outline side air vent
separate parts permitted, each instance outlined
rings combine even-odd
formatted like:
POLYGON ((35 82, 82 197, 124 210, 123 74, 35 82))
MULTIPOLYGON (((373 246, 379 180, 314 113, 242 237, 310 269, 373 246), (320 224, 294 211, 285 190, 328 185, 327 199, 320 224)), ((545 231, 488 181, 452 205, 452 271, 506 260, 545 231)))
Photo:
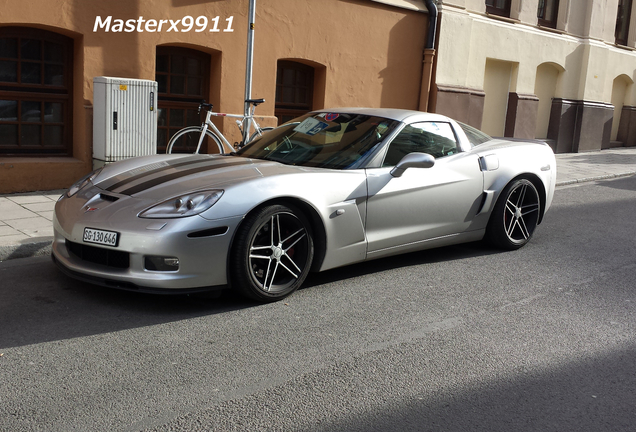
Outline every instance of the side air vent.
POLYGON ((213 228, 205 230, 190 233, 186 236, 189 238, 198 238, 216 236, 220 235, 224 235, 228 231, 228 227, 216 227, 218 228, 213 228))

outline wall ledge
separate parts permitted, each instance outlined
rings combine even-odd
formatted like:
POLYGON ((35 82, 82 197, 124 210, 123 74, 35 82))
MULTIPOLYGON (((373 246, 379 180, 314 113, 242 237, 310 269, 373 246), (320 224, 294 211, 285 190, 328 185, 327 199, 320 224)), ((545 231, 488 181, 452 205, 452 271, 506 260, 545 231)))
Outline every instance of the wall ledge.
POLYGON ((85 164, 86 162, 76 158, 70 157, 25 157, 21 156, 11 157, 5 156, 0 158, 0 166, 4 164, 29 164, 33 163, 36 164, 43 163, 50 164, 48 163, 61 164, 85 164))

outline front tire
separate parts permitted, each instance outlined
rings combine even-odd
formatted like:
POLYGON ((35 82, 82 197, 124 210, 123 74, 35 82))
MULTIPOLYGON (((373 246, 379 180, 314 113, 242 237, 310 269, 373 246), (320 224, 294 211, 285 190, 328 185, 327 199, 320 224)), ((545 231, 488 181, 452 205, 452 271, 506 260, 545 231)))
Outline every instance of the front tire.
POLYGON ((531 238, 538 223, 541 211, 539 194, 533 184, 528 179, 519 179, 508 184, 501 194, 492 213, 487 227, 486 238, 496 247, 507 250, 516 250, 525 245, 531 238))
POLYGON ((254 300, 267 302, 280 300, 291 294, 302 285, 310 269, 314 253, 314 247, 311 227, 308 220, 301 211, 291 206, 273 205, 264 208, 249 216, 239 228, 232 251, 230 264, 232 283, 243 295, 254 300))

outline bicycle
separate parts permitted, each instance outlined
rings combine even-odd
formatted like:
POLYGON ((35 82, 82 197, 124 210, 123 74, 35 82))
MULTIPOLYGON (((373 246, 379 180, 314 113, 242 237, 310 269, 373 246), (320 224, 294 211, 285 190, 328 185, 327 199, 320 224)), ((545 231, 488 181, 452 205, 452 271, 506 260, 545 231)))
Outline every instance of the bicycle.
POLYGON ((174 149, 186 150, 185 153, 191 153, 198 154, 204 144, 209 148, 211 143, 216 145, 220 154, 231 152, 246 145, 254 139, 261 136, 265 132, 273 129, 273 127, 267 127, 261 128, 254 117, 255 110, 257 106, 266 101, 263 99, 248 99, 244 102, 251 104, 248 115, 242 115, 212 112, 213 105, 203 102, 199 105, 198 112, 199 114, 202 108, 207 109, 205 121, 199 126, 192 126, 179 130, 169 141, 166 150, 166 154, 171 154, 174 149), (238 127, 241 132, 242 138, 241 142, 232 145, 211 121, 211 116, 218 117, 228 117, 241 119, 236 121, 238 127), (255 131, 250 135, 253 127, 255 131))

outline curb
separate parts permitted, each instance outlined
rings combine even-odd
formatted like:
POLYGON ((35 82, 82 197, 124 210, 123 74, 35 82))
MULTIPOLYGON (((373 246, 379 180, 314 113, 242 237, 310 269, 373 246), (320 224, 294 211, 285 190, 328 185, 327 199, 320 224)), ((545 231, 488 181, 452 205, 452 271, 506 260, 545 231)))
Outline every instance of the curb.
POLYGON ((601 180, 625 177, 636 175, 636 171, 632 171, 628 172, 615 174, 609 174, 597 176, 571 180, 563 181, 556 183, 556 187, 564 186, 601 180))

